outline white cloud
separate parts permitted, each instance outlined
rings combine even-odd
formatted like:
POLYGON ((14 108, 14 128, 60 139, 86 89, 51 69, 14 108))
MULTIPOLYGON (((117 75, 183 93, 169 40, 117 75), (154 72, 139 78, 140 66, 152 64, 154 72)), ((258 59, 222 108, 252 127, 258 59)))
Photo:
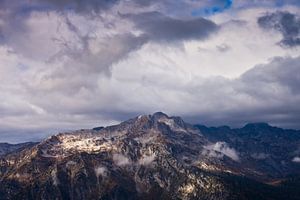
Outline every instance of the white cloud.
POLYGON ((156 156, 153 152, 152 154, 148 155, 143 155, 138 161, 139 164, 141 165, 145 165, 145 166, 149 165, 155 160, 156 156))
POLYGON ((269 155, 265 153, 255 153, 251 154, 251 157, 258 160, 263 160, 269 157, 269 155))
MULTIPOLYGON (((256 24, 257 17, 266 11, 273 11, 268 8, 238 9, 231 13, 226 12, 209 18, 221 26, 220 30, 212 35, 206 40, 196 40, 167 43, 149 42, 129 19, 124 19, 115 13, 120 9, 124 13, 138 13, 144 11, 153 11, 153 7, 134 9, 130 3, 92 17, 73 12, 63 13, 52 11, 45 12, 37 11, 32 12, 16 23, 5 11, 0 13, 8 19, 0 21, 0 34, 4 35, 5 40, 0 42, 0 133, 6 141, 18 141, 31 140, 33 136, 39 138, 59 130, 86 128, 101 125, 110 125, 138 114, 159 111, 182 116, 189 121, 214 125, 224 124, 237 125, 251 121, 267 121, 288 127, 297 127, 299 94, 297 88, 299 48, 283 48, 276 44, 281 38, 280 33, 263 31, 256 24), (271 61, 276 55, 285 59, 271 61), (259 64, 264 65, 248 71, 259 64), (15 139, 22 134, 22 138, 15 139), (286 74, 285 78, 280 75, 286 74)), ((284 9, 295 12, 300 9, 293 7, 284 7, 284 9)), ((189 2, 192 6, 195 2, 189 2)))
POLYGON ((95 168, 95 173, 97 177, 102 176, 106 176, 107 174, 107 168, 105 167, 99 166, 95 168))
POLYGON ((238 154, 234 148, 230 148, 226 142, 216 142, 215 144, 211 144, 211 145, 204 146, 203 154, 212 157, 220 158, 223 157, 225 155, 229 157, 230 158, 235 161, 239 161, 239 157, 238 154))
POLYGON ((125 156, 121 154, 113 154, 113 159, 114 163, 118 166, 122 166, 131 165, 132 163, 130 160, 130 159, 125 156))
POLYGON ((57 176, 57 169, 56 168, 52 170, 51 173, 52 181, 54 186, 57 186, 59 184, 59 180, 57 176))
POLYGON ((300 157, 294 157, 292 160, 293 162, 300 163, 300 157))

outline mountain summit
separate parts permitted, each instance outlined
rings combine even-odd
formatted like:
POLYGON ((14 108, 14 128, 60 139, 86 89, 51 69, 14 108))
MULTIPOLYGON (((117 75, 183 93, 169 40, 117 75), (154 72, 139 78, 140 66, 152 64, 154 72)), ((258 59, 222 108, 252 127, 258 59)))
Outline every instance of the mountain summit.
MULTIPOLYGON (((113 126, 62 133, 52 136, 37 144, 31 145, 4 155, 0 162, 0 199, 127 199, 247 199, 279 199, 286 194, 285 180, 292 174, 297 175, 300 168, 297 162, 297 149, 300 143, 300 134, 296 131, 277 129, 276 134, 270 135, 268 139, 258 134, 243 134, 244 129, 216 128, 209 128, 202 126, 196 126, 186 123, 179 117, 170 117, 163 113, 159 112, 152 115, 142 115, 113 126), (275 182, 279 182, 280 186, 270 186, 275 182), (261 194, 260 190, 265 190, 269 192, 261 194), (275 138, 281 136, 280 142, 275 138)), ((259 134, 265 127, 257 126, 254 130, 259 134)), ((289 190, 289 194, 296 194, 296 190, 289 190)))

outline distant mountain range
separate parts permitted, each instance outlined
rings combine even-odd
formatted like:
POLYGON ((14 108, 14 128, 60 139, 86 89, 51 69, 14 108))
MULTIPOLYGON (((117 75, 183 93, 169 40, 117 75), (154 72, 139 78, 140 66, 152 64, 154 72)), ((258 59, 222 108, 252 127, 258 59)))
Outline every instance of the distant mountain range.
POLYGON ((22 151, 24 149, 29 148, 33 146, 38 143, 31 142, 27 142, 27 143, 14 144, 4 143, 0 143, 0 157, 6 156, 5 155, 10 153, 22 151))
POLYGON ((233 129, 227 126, 219 127, 208 127, 201 125, 193 125, 186 123, 179 117, 170 117, 163 113, 159 112, 152 115, 145 115, 134 118, 117 125, 57 134, 39 143, 28 143, 13 145, 0 143, 0 199, 67 199, 74 200, 91 199, 108 200, 167 199, 244 200, 248 199, 275 200, 295 200, 300 199, 300 131, 277 128, 264 123, 247 124, 244 128, 233 129))

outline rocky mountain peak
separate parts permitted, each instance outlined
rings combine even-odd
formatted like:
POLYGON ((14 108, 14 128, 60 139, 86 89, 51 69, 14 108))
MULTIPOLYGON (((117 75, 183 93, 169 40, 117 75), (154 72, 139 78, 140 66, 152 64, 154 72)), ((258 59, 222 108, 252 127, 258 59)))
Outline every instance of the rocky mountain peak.
POLYGON ((255 133, 256 134, 262 133, 260 134, 272 134, 278 130, 279 128, 274 127, 269 125, 268 123, 263 122, 260 122, 256 123, 249 123, 247 124, 242 128, 241 129, 242 132, 251 134, 255 133))
POLYGON ((152 116, 151 114, 152 119, 157 120, 158 120, 162 118, 168 118, 170 117, 166 114, 162 112, 155 112, 152 116))
MULTIPOLYGON (((253 194, 258 188, 265 187, 262 182, 257 186, 256 180, 261 181, 280 180, 288 175, 299 171, 298 156, 299 152, 300 136, 297 131, 285 133, 283 129, 274 128, 266 124, 249 124, 240 129, 232 129, 226 126, 209 128, 204 126, 194 126, 184 122, 180 117, 173 117, 160 112, 149 115, 141 115, 113 126, 90 129, 85 129, 54 135, 34 146, 26 148, 21 152, 7 155, 0 160, 0 183, 5 186, 0 188, 0 200, 2 195, 7 199, 52 199, 169 199, 205 199, 210 200, 223 199, 229 199, 231 193, 239 199, 247 193, 250 181, 244 184, 247 188, 236 188, 235 181, 249 181, 244 178, 253 178, 252 188, 248 194, 253 194), (267 132, 271 132, 283 130, 284 134, 263 134, 267 132), (256 132, 262 135, 268 137, 257 137, 256 132)), ((259 199, 255 196, 249 199, 259 199)), ((266 199, 277 199, 272 197, 266 199)))
POLYGON ((160 112, 157 112, 153 114, 152 117, 154 121, 163 122, 169 121, 170 122, 174 123, 178 126, 183 127, 181 128, 185 128, 187 125, 183 120, 181 117, 175 116, 169 116, 164 113, 160 112))
POLYGON ((179 117, 168 116, 167 114, 161 112, 157 112, 151 115, 141 115, 132 119, 126 121, 118 125, 113 126, 104 128, 104 130, 107 129, 112 129, 127 130, 129 134, 130 133, 134 132, 135 134, 140 131, 154 130, 158 130, 159 132, 163 132, 167 131, 166 128, 167 127, 171 130, 177 132, 188 132, 187 129, 193 129, 193 126, 186 123, 179 117))
POLYGON ((268 124, 269 123, 261 122, 257 122, 255 123, 249 123, 244 126, 243 129, 257 129, 266 128, 270 128, 273 127, 268 124))

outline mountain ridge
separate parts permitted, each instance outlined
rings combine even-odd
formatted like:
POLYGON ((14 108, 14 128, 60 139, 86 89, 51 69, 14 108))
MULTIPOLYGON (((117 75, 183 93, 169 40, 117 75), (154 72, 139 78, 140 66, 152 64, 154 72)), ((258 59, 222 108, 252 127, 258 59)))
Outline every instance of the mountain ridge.
POLYGON ((290 187, 284 187, 286 181, 291 182, 290 176, 294 177, 292 186, 297 185, 300 168, 300 163, 294 161, 300 152, 300 134, 293 130, 289 136, 285 129, 274 129, 264 125, 262 129, 256 127, 233 129, 227 127, 211 128, 186 123, 179 117, 170 117, 160 111, 151 115, 142 115, 113 126, 85 129, 54 135, 33 146, 5 155, 0 161, 0 183, 5 186, 0 189, 0 199, 10 199, 14 198, 29 199, 200 199, 280 199, 289 188, 290 195, 298 192, 290 187), (269 194, 261 194, 263 187, 269 194), (279 182, 278 186, 271 186, 275 181, 279 182), (273 135, 268 133, 274 131, 273 135))

